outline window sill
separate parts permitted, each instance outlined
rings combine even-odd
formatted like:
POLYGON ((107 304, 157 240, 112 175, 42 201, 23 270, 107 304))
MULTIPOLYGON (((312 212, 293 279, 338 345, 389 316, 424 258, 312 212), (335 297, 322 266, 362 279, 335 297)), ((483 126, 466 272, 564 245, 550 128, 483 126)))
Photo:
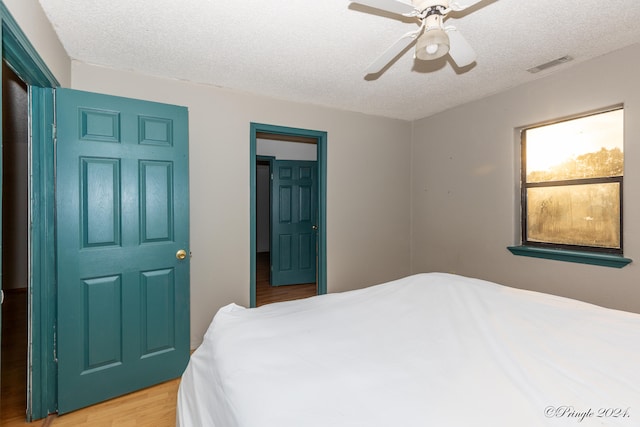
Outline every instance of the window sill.
POLYGON ((555 249, 550 249, 527 246, 510 246, 506 248, 514 255, 531 257, 586 264, 603 266, 617 268, 621 268, 632 262, 631 259, 616 255, 598 253, 574 251, 555 249))

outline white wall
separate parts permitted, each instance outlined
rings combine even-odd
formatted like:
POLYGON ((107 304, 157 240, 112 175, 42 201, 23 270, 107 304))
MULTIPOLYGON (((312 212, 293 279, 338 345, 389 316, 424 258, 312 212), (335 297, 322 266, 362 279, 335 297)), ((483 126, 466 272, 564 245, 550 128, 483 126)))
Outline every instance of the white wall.
POLYGON ((72 62, 72 88, 182 105, 189 107, 190 161, 191 275, 192 345, 198 345, 217 308, 232 302, 249 305, 250 222, 249 217, 249 152, 250 122, 317 130, 328 132, 327 189, 327 282, 329 292, 349 290, 387 281, 409 273, 409 178, 411 126, 408 122, 268 99, 213 87, 119 71, 72 62))
POLYGON ((38 0, 3 0, 3 2, 15 20, 58 81, 62 87, 69 87, 71 80, 71 62, 40 5, 38 0))
POLYGON ((487 279, 508 285, 566 296, 618 309, 640 312, 639 264, 640 260, 640 191, 640 81, 637 74, 640 69, 640 44, 549 75, 529 84, 414 122, 412 151, 412 271, 446 271, 487 279), (614 105, 620 103, 625 105, 624 246, 625 256, 634 259, 633 263, 620 269, 514 256, 505 247, 519 243, 519 136, 514 132, 516 128, 614 105))

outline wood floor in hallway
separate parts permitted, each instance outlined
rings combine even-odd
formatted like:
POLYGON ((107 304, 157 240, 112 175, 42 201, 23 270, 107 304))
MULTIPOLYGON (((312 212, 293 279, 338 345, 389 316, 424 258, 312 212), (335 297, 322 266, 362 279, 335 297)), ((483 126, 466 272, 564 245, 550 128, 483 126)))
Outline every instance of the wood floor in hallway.
POLYGON ((271 286, 269 281, 270 273, 270 257, 268 252, 262 252, 257 254, 256 261, 256 305, 259 306, 271 303, 300 299, 317 295, 317 288, 316 283, 279 286, 271 286))

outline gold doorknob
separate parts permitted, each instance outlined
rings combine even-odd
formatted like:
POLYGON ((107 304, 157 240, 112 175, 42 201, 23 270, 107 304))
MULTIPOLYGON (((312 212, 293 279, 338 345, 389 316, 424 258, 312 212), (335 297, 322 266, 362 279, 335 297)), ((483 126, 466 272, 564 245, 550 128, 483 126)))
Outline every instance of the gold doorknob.
POLYGON ((176 254, 176 258, 179 260, 183 260, 186 258, 187 254, 185 250, 183 249, 179 249, 176 254))

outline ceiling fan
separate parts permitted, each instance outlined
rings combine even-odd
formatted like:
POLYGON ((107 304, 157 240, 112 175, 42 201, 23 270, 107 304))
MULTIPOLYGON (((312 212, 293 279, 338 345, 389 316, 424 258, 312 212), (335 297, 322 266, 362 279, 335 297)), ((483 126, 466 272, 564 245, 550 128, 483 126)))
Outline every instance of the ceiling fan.
POLYGON ((422 60, 429 60, 436 59, 448 54, 458 67, 464 67, 473 63, 476 58, 476 53, 464 37, 452 26, 444 26, 443 22, 448 13, 452 11, 461 11, 480 2, 482 0, 411 0, 412 4, 399 0, 349 0, 353 3, 357 3, 407 17, 416 17, 420 22, 420 28, 404 35, 391 46, 366 69, 367 74, 379 73, 383 68, 412 43, 416 42, 415 58, 422 60))

